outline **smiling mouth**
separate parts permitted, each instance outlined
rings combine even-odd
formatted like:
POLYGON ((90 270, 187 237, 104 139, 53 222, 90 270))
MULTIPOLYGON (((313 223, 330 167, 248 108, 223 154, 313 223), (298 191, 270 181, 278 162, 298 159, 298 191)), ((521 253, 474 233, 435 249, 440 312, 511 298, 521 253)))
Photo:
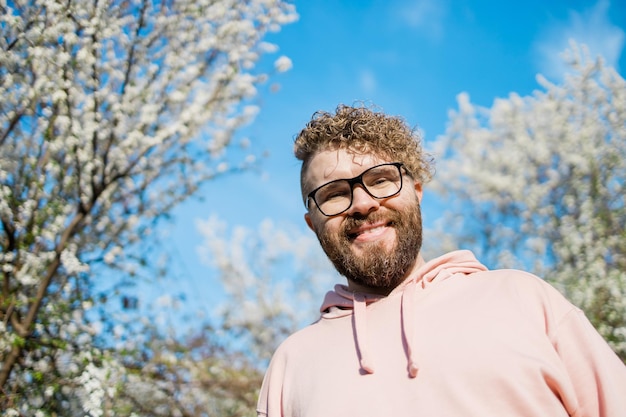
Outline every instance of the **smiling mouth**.
POLYGON ((379 232, 384 229, 392 226, 392 221, 387 223, 381 224, 374 226, 370 227, 366 226, 365 227, 361 226, 354 231, 347 234, 350 241, 353 241, 362 235, 371 234, 379 232))

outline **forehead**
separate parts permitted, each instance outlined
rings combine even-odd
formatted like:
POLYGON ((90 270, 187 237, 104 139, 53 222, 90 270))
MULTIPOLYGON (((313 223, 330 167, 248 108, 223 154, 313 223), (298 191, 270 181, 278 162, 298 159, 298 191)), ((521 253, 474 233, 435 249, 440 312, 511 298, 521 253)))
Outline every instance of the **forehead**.
POLYGON ((381 156, 370 153, 360 153, 355 151, 343 149, 325 150, 318 153, 312 157, 304 174, 304 185, 306 189, 310 190, 325 183, 336 179, 349 178, 354 177, 360 174, 365 170, 371 167, 382 163, 393 162, 381 156))

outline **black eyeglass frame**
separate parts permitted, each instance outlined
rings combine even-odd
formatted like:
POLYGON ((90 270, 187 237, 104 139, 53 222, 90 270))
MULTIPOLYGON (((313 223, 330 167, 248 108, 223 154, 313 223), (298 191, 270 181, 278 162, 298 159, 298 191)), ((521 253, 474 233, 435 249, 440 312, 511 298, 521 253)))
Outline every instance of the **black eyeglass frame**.
POLYGON ((353 203, 354 189, 355 185, 360 184, 367 193, 373 198, 379 200, 389 198, 395 196, 402 190, 403 184, 403 168, 405 173, 408 173, 402 162, 393 162, 391 163, 385 163, 373 166, 367 169, 357 176, 349 179, 338 179, 325 183, 311 191, 307 196, 304 203, 307 210, 310 210, 310 201, 313 200, 317 208, 324 216, 331 217, 339 215, 350 209, 353 203), (382 197, 377 197, 372 194, 363 182, 363 176, 372 169, 388 165, 392 165, 398 168, 400 176, 400 183, 397 191, 389 195, 382 197), (319 190, 332 183, 341 181, 347 181, 350 187, 350 204, 343 210, 337 213, 330 215, 325 213, 320 207, 316 200, 315 195, 319 190))

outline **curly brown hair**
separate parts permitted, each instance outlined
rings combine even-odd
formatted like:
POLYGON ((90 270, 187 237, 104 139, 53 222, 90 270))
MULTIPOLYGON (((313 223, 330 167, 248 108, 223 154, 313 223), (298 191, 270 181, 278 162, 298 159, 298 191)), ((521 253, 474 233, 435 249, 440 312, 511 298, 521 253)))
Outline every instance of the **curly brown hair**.
POLYGON ((403 118, 385 114, 364 106, 354 107, 340 104, 336 109, 335 114, 323 111, 315 112, 306 127, 296 136, 294 144, 294 155, 303 162, 301 170, 301 186, 304 193, 304 176, 310 161, 317 153, 327 150, 347 149, 360 153, 372 153, 388 160, 402 162, 409 173, 417 182, 424 183, 430 180, 434 171, 433 157, 425 152, 422 146, 422 139, 418 131, 409 127, 403 118))

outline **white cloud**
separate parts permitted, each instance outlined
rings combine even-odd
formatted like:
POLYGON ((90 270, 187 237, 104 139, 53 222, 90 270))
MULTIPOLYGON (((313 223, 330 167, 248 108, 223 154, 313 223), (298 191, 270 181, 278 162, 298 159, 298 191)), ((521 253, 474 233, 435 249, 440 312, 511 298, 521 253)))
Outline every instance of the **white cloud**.
POLYGON ((366 69, 362 70, 359 76, 359 81, 360 87, 365 93, 370 94, 375 92, 377 85, 377 81, 375 75, 371 70, 366 69))
POLYGON ((566 71, 566 67, 563 61, 562 54, 569 46, 570 39, 579 44, 585 44, 588 48, 592 58, 601 55, 607 65, 617 68, 619 59, 624 47, 626 35, 623 29, 611 23, 609 16, 609 0, 600 0, 592 8, 579 12, 571 10, 568 21, 558 23, 549 28, 543 33, 535 44, 535 54, 539 72, 549 78, 554 79, 561 79, 566 71))
POLYGON ((401 8, 397 10, 395 18, 411 28, 419 30, 426 33, 430 38, 439 39, 443 34, 443 21, 447 12, 446 5, 446 1, 440 0, 413 0, 404 4, 401 8))

